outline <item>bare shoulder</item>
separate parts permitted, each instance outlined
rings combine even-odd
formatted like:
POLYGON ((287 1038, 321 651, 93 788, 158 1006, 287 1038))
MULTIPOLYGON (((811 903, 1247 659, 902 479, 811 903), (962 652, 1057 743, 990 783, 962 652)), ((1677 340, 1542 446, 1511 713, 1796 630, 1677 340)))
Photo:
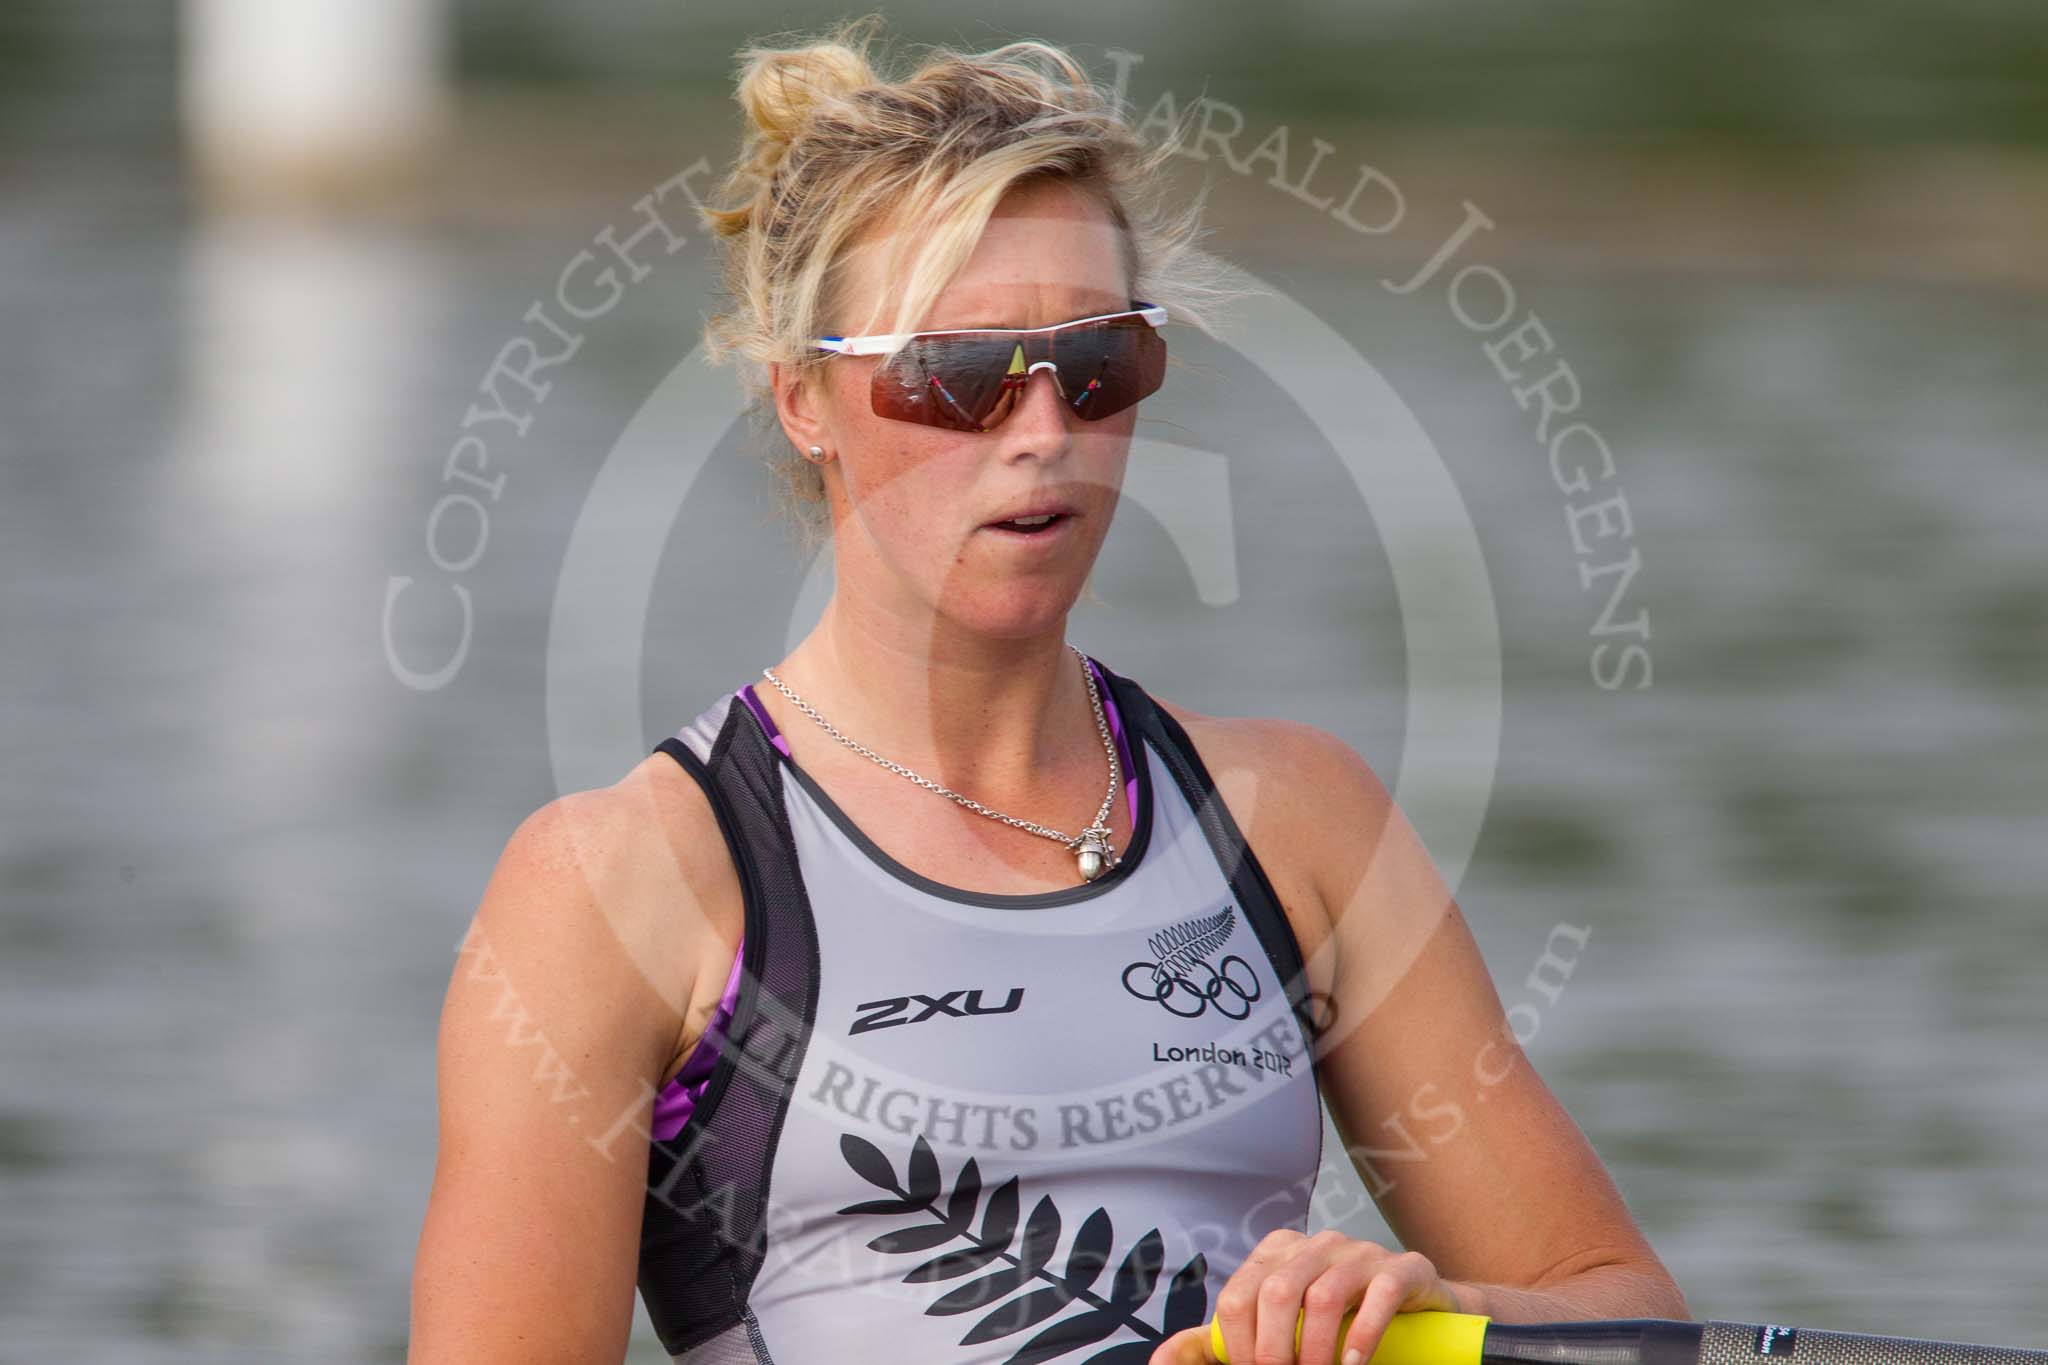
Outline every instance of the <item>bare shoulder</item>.
POLYGON ((498 870, 514 875, 575 882, 595 894, 653 883, 695 882, 730 861, 714 814, 700 786, 673 760, 663 753, 646 757, 614 785, 559 795, 525 818, 509 840, 498 870))
POLYGON ((409 1359, 423 1363, 481 1359, 621 1359, 630 1333, 653 1092, 675 1063, 680 1029, 712 970, 722 980, 737 933, 735 875, 713 813, 697 784, 666 755, 655 754, 610 787, 562 795, 529 814, 509 837, 462 943, 442 1011, 436 1052, 437 1156, 414 1272, 409 1359))
POLYGON ((1152 700, 1176 719, 1196 742, 1213 774, 1212 751, 1231 766, 1242 766, 1263 772, 1283 786, 1312 786, 1333 776, 1347 781, 1354 797, 1384 797, 1386 791, 1367 762, 1348 742, 1320 727, 1291 719, 1266 717, 1222 717, 1205 715, 1153 694, 1152 700))
POLYGON ((1187 731, 1232 815, 1288 909, 1303 951, 1313 954, 1329 931, 1333 907, 1343 904, 1356 884, 1361 833, 1385 828, 1391 815, 1392 799, 1368 762, 1341 738, 1317 726, 1285 718, 1209 716, 1154 695, 1152 699, 1187 731))
POLYGON ((741 902, 736 870, 711 805, 698 783, 668 755, 647 756, 614 785, 556 796, 525 818, 509 839, 477 913, 478 928, 496 938, 529 945, 533 955, 571 954, 610 959, 610 971, 631 973, 650 1019, 666 1019, 662 1075, 671 1075, 700 1033, 724 980, 740 934, 741 902))

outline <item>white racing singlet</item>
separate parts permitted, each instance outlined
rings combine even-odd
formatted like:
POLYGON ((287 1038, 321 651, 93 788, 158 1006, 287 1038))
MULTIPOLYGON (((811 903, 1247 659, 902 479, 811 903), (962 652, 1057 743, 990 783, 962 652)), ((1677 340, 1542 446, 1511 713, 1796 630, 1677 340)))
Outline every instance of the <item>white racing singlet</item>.
POLYGON ((1312 1059, 1316 1024, 1297 943, 1283 911, 1182 728, 1135 684, 1091 660, 1136 802, 1133 833, 1119 863, 1092 883, 1038 894, 996 895, 943 886, 894 861, 792 760, 750 687, 734 689, 660 746, 705 788, 738 869, 746 918, 726 1003, 688 1065, 657 1100, 639 1258, 639 1289, 664 1348, 679 1362, 904 1362, 908 1365, 1142 1365, 1167 1334, 1206 1322, 1219 1289, 1267 1231, 1305 1228, 1323 1131, 1312 1059))

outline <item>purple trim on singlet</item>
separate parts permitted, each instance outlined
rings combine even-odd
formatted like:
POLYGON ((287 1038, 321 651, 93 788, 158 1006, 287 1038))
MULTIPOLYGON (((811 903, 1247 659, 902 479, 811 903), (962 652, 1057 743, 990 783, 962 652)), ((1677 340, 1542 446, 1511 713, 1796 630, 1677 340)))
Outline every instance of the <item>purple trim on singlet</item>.
POLYGON ((751 683, 742 688, 740 694, 745 703, 754 714, 772 743, 786 758, 791 757, 790 749, 787 741, 759 699, 751 683))
POLYGON ((737 952, 722 995, 711 1022, 677 1075, 657 1096, 653 1118, 653 1137, 666 1142, 681 1130, 704 1092, 717 1060, 718 1045, 734 1013, 740 982, 742 952, 737 952))
POLYGON ((1138 807, 1138 784, 1143 776, 1132 755, 1109 687, 1094 660, 1088 659, 1088 666, 1096 681, 1099 695, 1103 702, 1107 720, 1123 766, 1127 804, 1132 825, 1136 826, 1138 807))
MULTIPOLYGON (((736 1006, 744 946, 743 934, 722 995, 709 1025, 678 1074, 656 1095, 651 1136, 658 1141, 669 1141, 683 1129, 704 1091, 714 1068, 720 1046, 736 1006)), ((1134 761, 1111 691, 1092 658, 1088 660, 1126 776, 1125 789, 1133 827, 1137 819, 1137 783, 1142 779, 1134 761)), ((760 721, 766 735, 786 757, 790 756, 787 742, 748 683, 739 694, 760 721)))

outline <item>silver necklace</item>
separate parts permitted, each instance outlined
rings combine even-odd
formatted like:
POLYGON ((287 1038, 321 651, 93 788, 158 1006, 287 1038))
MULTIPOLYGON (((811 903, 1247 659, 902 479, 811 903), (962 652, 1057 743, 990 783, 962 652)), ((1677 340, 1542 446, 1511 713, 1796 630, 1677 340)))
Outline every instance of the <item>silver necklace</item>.
POLYGON ((1121 856, 1113 851, 1107 817, 1115 799, 1121 775, 1118 755, 1106 721, 1093 674, 1084 655, 1069 642, 1068 647, 1081 662, 1095 720, 1108 757, 1109 787, 1092 823, 1072 837, 1037 823, 1008 816, 929 780, 844 736, 777 677, 772 669, 764 668, 763 675, 792 703, 842 743, 884 767, 928 789, 948 797, 981 814, 1020 829, 1055 840, 1076 851, 1078 869, 1084 881, 1092 881, 1121 862, 1121 856))

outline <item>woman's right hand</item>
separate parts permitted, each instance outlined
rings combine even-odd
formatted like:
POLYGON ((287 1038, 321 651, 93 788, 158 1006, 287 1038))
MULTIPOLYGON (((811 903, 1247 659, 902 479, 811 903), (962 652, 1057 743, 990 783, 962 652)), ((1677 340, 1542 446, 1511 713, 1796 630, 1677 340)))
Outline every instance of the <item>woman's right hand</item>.
MULTIPOLYGON (((1356 1365, 1370 1359, 1388 1323, 1400 1311, 1462 1311, 1452 1289, 1422 1253, 1397 1251, 1327 1229, 1309 1236, 1291 1229, 1275 1229, 1264 1237, 1218 1292, 1215 1313, 1231 1362, 1294 1361, 1298 1326, 1300 1361, 1316 1365, 1356 1365)), ((1207 1322, 1170 1335, 1150 1357, 1150 1365, 1214 1365, 1210 1326, 1207 1322)))

